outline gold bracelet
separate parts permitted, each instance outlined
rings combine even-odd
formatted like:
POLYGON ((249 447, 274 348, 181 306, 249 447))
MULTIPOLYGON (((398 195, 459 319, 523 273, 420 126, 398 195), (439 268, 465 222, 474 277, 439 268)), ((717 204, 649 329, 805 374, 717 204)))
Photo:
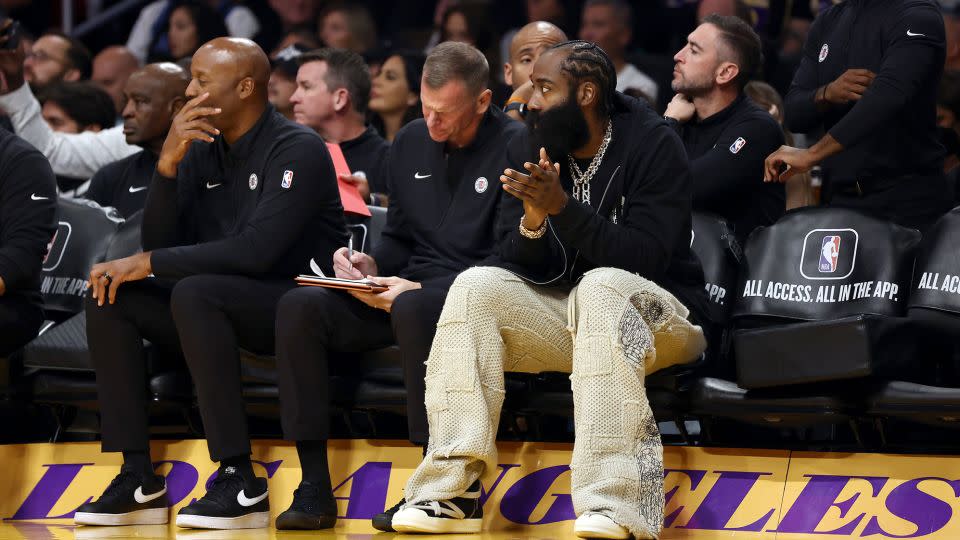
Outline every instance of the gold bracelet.
POLYGON ((539 228, 535 230, 531 230, 526 228, 523 223, 523 217, 521 217, 519 227, 519 231, 521 235, 529 239, 538 239, 544 236, 547 228, 546 219, 539 228))

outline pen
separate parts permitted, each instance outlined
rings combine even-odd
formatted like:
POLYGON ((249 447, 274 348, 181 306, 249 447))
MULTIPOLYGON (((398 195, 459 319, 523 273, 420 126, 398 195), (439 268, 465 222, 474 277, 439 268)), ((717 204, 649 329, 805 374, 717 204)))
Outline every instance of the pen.
POLYGON ((352 263, 353 249, 353 238, 351 234, 348 240, 348 255, 352 263))

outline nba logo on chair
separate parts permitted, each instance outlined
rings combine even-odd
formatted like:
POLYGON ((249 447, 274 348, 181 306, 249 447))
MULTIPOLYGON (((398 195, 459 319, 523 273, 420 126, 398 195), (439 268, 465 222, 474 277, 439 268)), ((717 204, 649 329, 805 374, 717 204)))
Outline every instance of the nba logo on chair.
POLYGON ((830 235, 823 238, 821 246, 819 269, 820 273, 832 273, 836 271, 841 241, 841 236, 830 235))

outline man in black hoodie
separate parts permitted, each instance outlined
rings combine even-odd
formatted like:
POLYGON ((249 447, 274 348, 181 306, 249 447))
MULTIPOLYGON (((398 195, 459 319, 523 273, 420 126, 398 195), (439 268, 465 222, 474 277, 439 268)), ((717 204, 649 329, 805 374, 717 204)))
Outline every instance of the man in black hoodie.
POLYGON ((40 272, 44 256, 56 228, 56 182, 51 168, 44 155, 12 133, 0 127, 0 356, 5 356, 35 337, 43 321, 39 290, 40 272))
POLYGON ((572 373, 577 438, 571 466, 576 535, 584 537, 623 538, 657 538, 663 521, 662 447, 644 388, 644 374, 696 359, 706 347, 700 327, 705 300, 702 273, 690 249, 691 174, 682 144, 671 127, 645 104, 615 92, 616 72, 607 55, 594 44, 576 41, 558 45, 541 55, 531 77, 535 87, 527 118, 534 145, 523 134, 509 146, 517 154, 500 180, 514 205, 502 214, 510 229, 501 239, 499 267, 476 267, 463 272, 450 288, 427 364, 426 401, 431 437, 428 453, 405 487, 406 505, 393 517, 392 526, 399 532, 476 533, 482 522, 480 475, 497 466, 495 440, 503 393, 503 371, 563 371, 572 373))

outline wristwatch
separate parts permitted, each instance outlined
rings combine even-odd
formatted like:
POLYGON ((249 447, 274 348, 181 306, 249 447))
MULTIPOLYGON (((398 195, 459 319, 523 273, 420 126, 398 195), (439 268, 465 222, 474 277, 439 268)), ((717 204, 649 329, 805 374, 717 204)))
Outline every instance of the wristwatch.
POLYGON ((527 110, 526 103, 520 102, 511 102, 506 105, 503 110, 504 113, 507 113, 511 111, 517 111, 521 117, 525 117, 527 110))

